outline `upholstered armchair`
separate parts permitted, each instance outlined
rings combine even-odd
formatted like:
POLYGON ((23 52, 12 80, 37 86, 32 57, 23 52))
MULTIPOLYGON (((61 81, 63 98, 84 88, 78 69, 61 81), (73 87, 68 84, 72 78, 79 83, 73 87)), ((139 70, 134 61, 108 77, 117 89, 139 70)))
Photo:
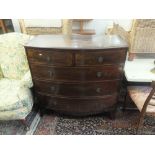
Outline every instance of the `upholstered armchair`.
POLYGON ((119 35, 128 42, 129 46, 129 55, 128 60, 133 60, 135 56, 135 54, 140 53, 155 53, 155 43, 154 45, 155 37, 155 20, 151 19, 135 19, 137 20, 133 20, 132 27, 130 31, 128 32, 124 30, 124 28, 117 24, 114 24, 113 28, 109 31, 111 34, 115 34, 119 35))
POLYGON ((32 86, 31 74, 30 73, 28 64, 27 59, 25 54, 25 50, 23 45, 30 39, 30 36, 24 34, 16 33, 9 33, 1 35, 0 36, 0 120, 22 120, 23 123, 27 123, 25 121, 26 116, 30 113, 33 105, 33 98, 30 89, 32 86))

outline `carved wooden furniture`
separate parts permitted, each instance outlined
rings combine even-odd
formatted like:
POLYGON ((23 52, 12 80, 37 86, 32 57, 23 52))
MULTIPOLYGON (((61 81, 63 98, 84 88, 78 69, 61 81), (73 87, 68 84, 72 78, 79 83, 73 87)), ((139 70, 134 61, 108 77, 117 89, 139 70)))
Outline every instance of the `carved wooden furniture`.
POLYGON ((133 60, 135 56, 135 54, 139 53, 155 53, 155 46, 154 42, 155 38, 155 20, 153 19, 135 19, 137 20, 133 20, 133 22, 131 30, 129 32, 125 31, 122 27, 117 24, 114 24, 114 26, 110 33, 119 35, 129 43, 129 56, 128 60, 133 60))
POLYGON ((34 84, 35 91, 35 95, 40 105, 41 109, 51 109, 65 114, 78 115, 86 115, 100 113, 104 111, 108 111, 113 112, 116 108, 117 103, 123 74, 123 70, 124 64, 126 57, 127 46, 126 42, 122 40, 116 36, 88 36, 74 35, 70 36, 56 35, 41 35, 37 36, 33 39, 25 46, 32 76, 34 84))
POLYGON ((128 87, 128 91, 129 95, 137 107, 140 112, 140 114, 137 126, 137 133, 139 133, 140 129, 141 128, 143 123, 144 117, 147 113, 147 115, 151 115, 155 116, 155 81, 152 82, 152 87, 146 86, 130 86, 128 87))

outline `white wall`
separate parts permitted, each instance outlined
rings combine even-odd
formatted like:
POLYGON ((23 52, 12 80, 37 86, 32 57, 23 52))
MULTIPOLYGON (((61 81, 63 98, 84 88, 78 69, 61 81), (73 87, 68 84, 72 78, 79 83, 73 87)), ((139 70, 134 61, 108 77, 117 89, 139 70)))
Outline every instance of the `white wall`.
MULTIPOLYGON (((132 22, 132 20, 128 19, 129 20, 125 19, 120 19, 122 20, 118 19, 95 19, 91 21, 90 21, 86 23, 85 22, 84 28, 89 29, 95 29, 96 34, 104 34, 107 29, 107 28, 112 27, 113 23, 114 22, 119 24, 127 30, 131 30, 130 29, 132 22)), ((21 32, 20 29, 20 27, 17 19, 14 19, 12 20, 14 28, 16 32, 21 32)), ((73 26, 73 28, 78 28, 79 24, 78 26, 78 23, 75 23, 73 26)))
POLYGON ((21 32, 20 26, 18 20, 19 19, 12 19, 12 21, 15 32, 21 32))
MULTIPOLYGON (((126 30, 128 30, 126 31, 130 30, 132 24, 132 20, 127 20, 123 19, 125 20, 121 19, 123 20, 111 19, 95 19, 91 21, 88 21, 88 22, 84 24, 84 28, 89 29, 94 29, 97 35, 98 34, 104 34, 106 32, 107 28, 109 28, 113 26, 113 23, 116 23, 120 25, 126 30)), ((79 27, 78 23, 77 22, 73 24, 73 28, 75 29, 79 27)))

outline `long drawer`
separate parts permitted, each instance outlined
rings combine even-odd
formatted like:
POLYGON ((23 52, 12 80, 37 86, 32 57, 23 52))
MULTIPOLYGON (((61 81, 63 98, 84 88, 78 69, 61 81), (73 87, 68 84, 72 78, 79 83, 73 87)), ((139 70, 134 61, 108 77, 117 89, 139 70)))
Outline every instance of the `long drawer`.
POLYGON ((85 66, 100 65, 111 64, 115 64, 124 63, 125 57, 126 59, 126 50, 124 49, 119 50, 117 49, 114 49, 110 50, 97 50, 85 51, 81 51, 80 53, 80 51, 76 53, 76 65, 79 66, 85 66))
POLYGON ((35 49, 31 48, 33 49, 28 49, 27 51, 27 55, 30 62, 32 63, 45 64, 55 66, 71 66, 72 64, 72 53, 68 51, 67 52, 60 50, 53 50, 55 49, 51 50, 39 49, 35 49))
POLYGON ((96 82, 90 83, 79 83, 81 84, 73 83, 64 83, 48 82, 36 80, 34 81, 35 87, 35 89, 39 92, 50 94, 53 96, 60 96, 77 97, 86 97, 107 95, 111 95, 116 92, 117 92, 119 88, 119 85, 120 81, 118 80, 114 81, 107 81, 100 83, 96 82))
POLYGON ((95 67, 50 67, 37 65, 31 64, 31 70, 33 79, 42 79, 47 80, 66 81, 100 81, 109 80, 120 79, 122 75, 122 70, 123 70, 121 66, 114 65, 110 65, 95 67))
POLYGON ((70 98, 61 98, 53 97, 37 94, 37 96, 39 100, 40 104, 42 104, 42 106, 47 108, 50 109, 60 112, 67 113, 75 115, 78 115, 83 114, 81 115, 88 114, 99 113, 105 111, 106 111, 106 109, 114 108, 117 101, 117 94, 114 94, 109 96, 105 96, 101 98, 88 99, 84 99, 76 98, 78 99, 70 98))

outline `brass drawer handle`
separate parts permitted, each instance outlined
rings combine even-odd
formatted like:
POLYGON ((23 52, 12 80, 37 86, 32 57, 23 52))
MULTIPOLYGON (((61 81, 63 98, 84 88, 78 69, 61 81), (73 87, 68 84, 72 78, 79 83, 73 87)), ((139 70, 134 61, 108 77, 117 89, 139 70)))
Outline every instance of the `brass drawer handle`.
POLYGON ((53 101, 53 105, 57 105, 57 102, 55 101, 53 101))
POLYGON ((52 105, 57 105, 57 102, 51 99, 49 102, 49 103, 52 107, 52 105))
POLYGON ((103 72, 102 74, 102 72, 97 72, 96 76, 99 78, 102 77, 103 72))
MULTIPOLYGON (((50 61, 50 57, 48 55, 46 58, 44 54, 44 58, 49 62, 50 61)), ((41 53, 37 54, 40 56, 38 57, 43 57, 43 54, 41 53)))
POLYGON ((47 59, 48 63, 50 61, 50 57, 48 55, 47 59))
POLYGON ((52 77, 54 74, 52 71, 48 71, 50 77, 52 77))
POLYGON ((101 56, 98 57, 98 62, 101 63, 103 63, 104 58, 101 56))
POLYGON ((97 93, 101 93, 101 88, 97 88, 96 91, 97 93))
POLYGON ((56 89, 56 87, 55 86, 51 86, 51 90, 53 93, 56 89))

